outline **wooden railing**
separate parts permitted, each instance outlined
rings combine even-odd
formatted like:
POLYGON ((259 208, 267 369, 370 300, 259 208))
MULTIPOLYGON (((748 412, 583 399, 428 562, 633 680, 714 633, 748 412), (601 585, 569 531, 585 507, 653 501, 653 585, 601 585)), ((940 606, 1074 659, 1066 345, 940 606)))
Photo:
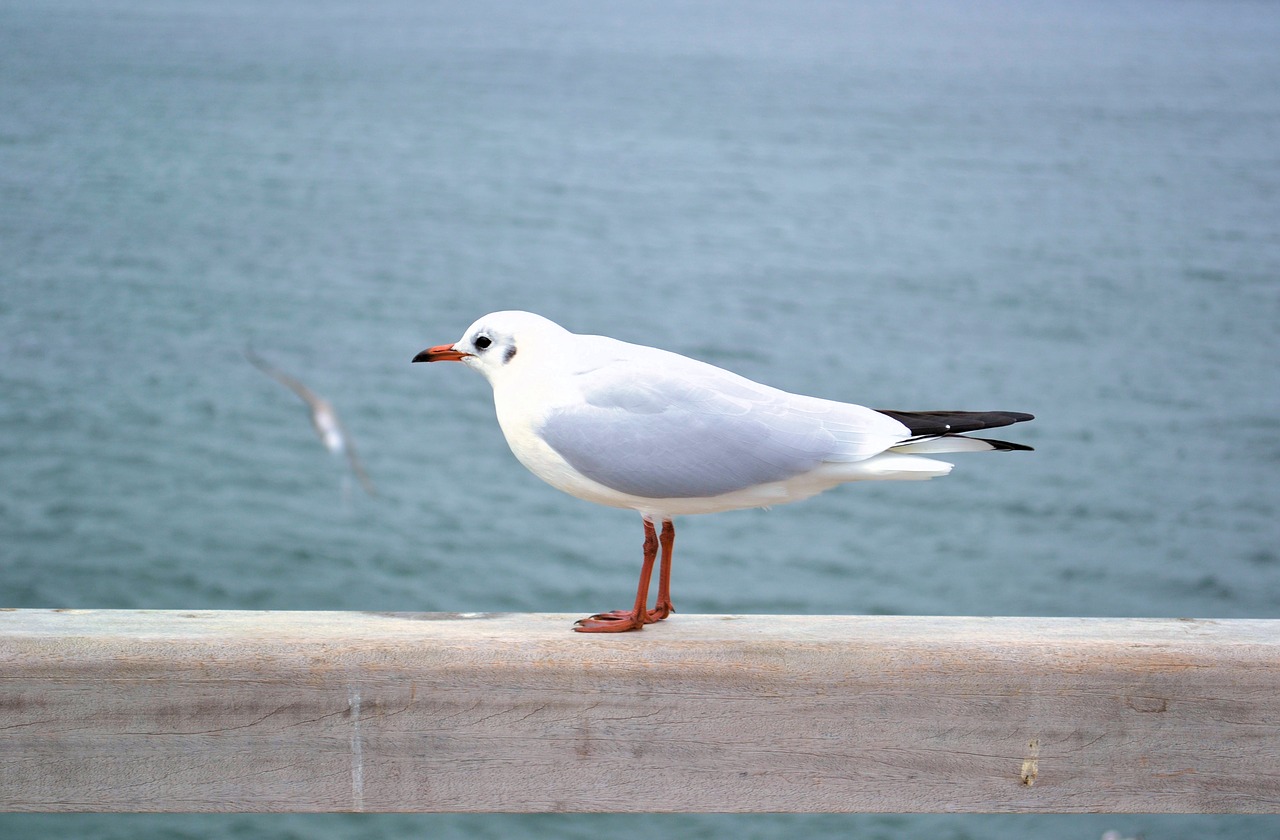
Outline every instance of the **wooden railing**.
POLYGON ((733 616, 679 615, 639 633, 601 636, 571 633, 569 616, 533 614, 378 614, 368 613, 0 610, 0 811, 449 811, 1280 812, 1280 621, 1246 620, 733 616))

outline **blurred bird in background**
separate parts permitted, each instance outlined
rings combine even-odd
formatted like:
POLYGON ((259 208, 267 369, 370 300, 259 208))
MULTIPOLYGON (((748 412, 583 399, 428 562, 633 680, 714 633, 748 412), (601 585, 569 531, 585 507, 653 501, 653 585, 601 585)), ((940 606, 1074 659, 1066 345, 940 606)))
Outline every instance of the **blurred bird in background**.
POLYGON ((249 362, 265 374, 287 388, 303 400, 309 410, 311 423, 318 437, 327 450, 336 456, 345 456, 352 472, 369 496, 376 496, 377 492, 356 451, 353 440, 342 424, 331 403, 313 391, 301 382, 268 362, 256 353, 252 347, 246 347, 244 353, 249 362))

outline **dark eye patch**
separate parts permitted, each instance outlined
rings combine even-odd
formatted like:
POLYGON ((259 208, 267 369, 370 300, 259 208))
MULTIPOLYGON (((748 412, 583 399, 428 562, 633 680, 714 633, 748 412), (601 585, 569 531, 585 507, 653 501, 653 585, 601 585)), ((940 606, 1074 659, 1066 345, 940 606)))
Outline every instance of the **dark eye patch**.
POLYGON ((513 345, 509 345, 504 353, 503 360, 503 364, 509 363, 515 356, 517 352, 517 348, 513 345))

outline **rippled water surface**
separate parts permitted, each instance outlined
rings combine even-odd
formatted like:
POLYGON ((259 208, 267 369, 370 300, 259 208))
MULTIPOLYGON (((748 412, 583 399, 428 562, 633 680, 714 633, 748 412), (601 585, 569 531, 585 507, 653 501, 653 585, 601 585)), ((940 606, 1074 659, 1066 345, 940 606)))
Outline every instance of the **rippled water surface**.
MULTIPOLYGON (((488 385, 462 367, 409 365, 418 349, 449 341, 487 310, 531 308, 571 328, 672 348, 786 389, 889 408, 998 408, 1036 412, 1038 420, 1008 433, 1037 452, 956 457, 957 471, 939 482, 847 486, 801 505, 683 520, 673 591, 682 612, 1104 615, 1280 618, 1280 50, 1280 13, 1273 4, 1219 2, 1071 4, 821 3, 337 3, 3 2, 0 24, 0 603, 12 607, 595 611, 625 604, 634 585, 641 532, 635 514, 590 506, 543 486, 512 459, 493 419, 488 385), (245 362, 247 345, 331 399, 354 437, 380 495, 366 497, 311 435, 301 402, 245 362)), ((1280 831, 1276 821, 1235 817, 729 816, 436 816, 0 816, 0 835, 19 837, 587 837, 636 832, 691 837, 1096 838, 1110 827, 1155 838, 1256 837, 1280 831)))

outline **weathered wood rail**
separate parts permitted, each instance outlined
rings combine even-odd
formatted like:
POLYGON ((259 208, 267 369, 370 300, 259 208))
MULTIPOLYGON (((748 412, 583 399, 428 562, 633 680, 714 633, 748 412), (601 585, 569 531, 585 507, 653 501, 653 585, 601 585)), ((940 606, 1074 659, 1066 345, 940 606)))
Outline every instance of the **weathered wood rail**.
POLYGON ((0 610, 0 811, 539 811, 1280 812, 1280 621, 1222 620, 716 616, 678 615, 639 634, 575 635, 562 615, 0 610))

